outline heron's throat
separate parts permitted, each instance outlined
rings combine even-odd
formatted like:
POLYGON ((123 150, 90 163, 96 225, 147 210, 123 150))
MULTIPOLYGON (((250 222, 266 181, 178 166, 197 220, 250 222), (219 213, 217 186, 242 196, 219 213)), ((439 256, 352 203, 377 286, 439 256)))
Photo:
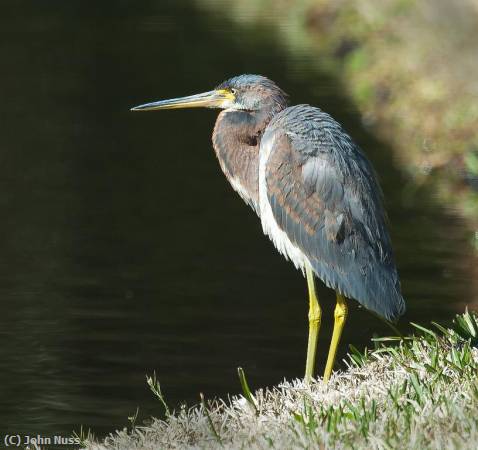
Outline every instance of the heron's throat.
POLYGON ((259 214, 259 151, 261 139, 265 129, 276 112, 272 110, 262 111, 224 110, 219 115, 213 133, 213 144, 215 152, 224 173, 233 187, 239 194, 255 211, 259 214))

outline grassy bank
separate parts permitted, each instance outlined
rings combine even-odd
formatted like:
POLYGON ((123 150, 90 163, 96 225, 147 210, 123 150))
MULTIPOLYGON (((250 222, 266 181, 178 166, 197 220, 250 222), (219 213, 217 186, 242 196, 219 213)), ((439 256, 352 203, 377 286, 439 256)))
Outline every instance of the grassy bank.
POLYGON ((252 395, 243 378, 242 382, 244 395, 227 400, 202 401, 199 405, 189 408, 185 406, 174 412, 169 412, 156 380, 148 380, 166 409, 166 418, 162 420, 154 419, 151 424, 117 432, 101 443, 85 442, 85 448, 92 450, 201 449, 227 448, 233 449, 300 448, 323 449, 331 448, 376 449, 475 449, 478 441, 478 320, 476 315, 467 313, 457 317, 451 330, 436 325, 428 329, 417 326, 417 335, 392 342, 388 339, 377 341, 374 350, 363 353, 354 350, 349 357, 346 371, 335 374, 326 386, 320 380, 309 385, 300 380, 285 382, 273 389, 259 390, 252 395))
POLYGON ((326 71, 341 82, 361 113, 365 124, 378 136, 390 144, 403 170, 418 183, 430 183, 443 200, 454 206, 469 219, 474 229, 478 227, 478 0, 387 0, 379 2, 372 0, 296 0, 286 1, 264 0, 196 0, 198 6, 208 11, 225 15, 247 31, 250 27, 271 29, 270 36, 292 55, 303 55, 321 71, 326 71))

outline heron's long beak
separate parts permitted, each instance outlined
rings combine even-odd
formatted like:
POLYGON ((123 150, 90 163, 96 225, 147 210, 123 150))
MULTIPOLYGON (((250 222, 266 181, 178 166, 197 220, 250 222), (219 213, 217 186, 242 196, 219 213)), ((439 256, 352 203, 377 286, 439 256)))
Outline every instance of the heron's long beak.
POLYGON ((234 101, 235 97, 233 93, 225 89, 220 89, 199 94, 178 98, 154 102, 141 105, 132 108, 131 111, 145 111, 165 109, 192 108, 198 107, 219 108, 227 107, 234 101))

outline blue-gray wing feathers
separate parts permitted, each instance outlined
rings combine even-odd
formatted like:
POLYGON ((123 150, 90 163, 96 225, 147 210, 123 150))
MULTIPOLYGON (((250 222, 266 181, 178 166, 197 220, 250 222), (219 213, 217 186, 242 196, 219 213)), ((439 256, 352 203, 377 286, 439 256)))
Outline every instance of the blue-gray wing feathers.
POLYGON ((386 227, 380 189, 369 161, 335 120, 319 109, 304 104, 286 109, 274 117, 266 129, 262 142, 272 142, 272 149, 266 165, 267 196, 276 222, 289 238, 308 258, 316 274, 330 287, 351 298, 355 299, 367 308, 390 320, 394 320, 404 313, 405 306, 393 257, 390 239, 386 227))

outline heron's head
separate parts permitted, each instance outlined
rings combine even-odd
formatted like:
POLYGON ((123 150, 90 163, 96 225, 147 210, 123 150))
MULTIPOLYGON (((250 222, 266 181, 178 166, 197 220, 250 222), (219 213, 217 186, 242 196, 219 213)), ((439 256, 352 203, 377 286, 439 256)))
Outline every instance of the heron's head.
POLYGON ((287 96, 274 82, 265 77, 258 75, 240 75, 227 80, 222 83, 213 90, 208 92, 184 97, 158 101, 137 106, 131 109, 134 111, 143 111, 163 109, 169 109, 202 107, 233 110, 256 111, 266 108, 271 109, 277 112, 286 107, 287 101, 287 96))

